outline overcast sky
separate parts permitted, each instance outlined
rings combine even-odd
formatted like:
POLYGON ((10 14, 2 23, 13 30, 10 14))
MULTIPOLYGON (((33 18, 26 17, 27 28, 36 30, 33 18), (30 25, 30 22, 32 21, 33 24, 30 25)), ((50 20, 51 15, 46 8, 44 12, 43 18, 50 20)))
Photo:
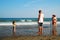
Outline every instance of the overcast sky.
POLYGON ((42 10, 43 14, 44 12, 44 17, 47 18, 49 18, 53 15, 51 14, 56 14, 56 16, 60 18, 60 0, 0 0, 0 18, 37 18, 38 16, 38 11, 41 10, 42 10))

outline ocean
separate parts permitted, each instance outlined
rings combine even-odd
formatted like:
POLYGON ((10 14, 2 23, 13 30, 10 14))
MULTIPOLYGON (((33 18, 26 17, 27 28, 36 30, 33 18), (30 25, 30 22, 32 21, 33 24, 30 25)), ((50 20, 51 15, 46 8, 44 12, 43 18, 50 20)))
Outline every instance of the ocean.
MULTIPOLYGON (((37 31, 38 33, 38 27, 37 18, 0 18, 0 37, 12 36, 13 35, 12 28, 13 28, 12 25, 12 21, 14 21, 15 19, 16 23, 16 34, 14 35, 19 36, 30 36, 30 35, 34 36, 38 35, 37 31)), ((43 31, 43 35, 51 35, 52 26, 51 23, 51 18, 44 18, 43 29, 44 27, 43 31)), ((60 28, 60 18, 57 18, 57 30, 56 28, 57 32, 57 35, 60 35, 60 30, 59 32, 60 28)))
MULTIPOLYGON (((38 18, 0 18, 0 22, 10 22, 14 20, 18 22, 20 21, 20 22, 24 21, 25 22, 37 22, 38 18)), ((51 21, 53 19, 51 18, 44 18, 44 21, 51 21)), ((60 18, 57 18, 57 21, 60 21, 60 18)))

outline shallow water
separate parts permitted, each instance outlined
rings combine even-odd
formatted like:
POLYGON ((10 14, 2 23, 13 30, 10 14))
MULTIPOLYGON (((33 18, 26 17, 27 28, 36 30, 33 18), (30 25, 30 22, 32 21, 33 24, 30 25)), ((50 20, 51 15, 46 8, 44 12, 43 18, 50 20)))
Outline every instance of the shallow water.
MULTIPOLYGON (((16 34, 14 35, 18 36, 22 35, 22 36, 26 35, 26 36, 30 35, 34 35, 34 36, 38 35, 37 31, 38 33, 38 25, 22 25, 18 26, 17 24, 16 30, 16 34)), ((13 34, 12 30, 12 26, 2 26, 4 25, 0 26, 0 37, 8 36, 12 36, 13 34)), ((43 27, 43 35, 51 35, 51 28, 49 24, 47 25, 48 24, 44 24, 43 27)), ((57 28, 57 34, 60 35, 60 25, 58 23, 57 28)))

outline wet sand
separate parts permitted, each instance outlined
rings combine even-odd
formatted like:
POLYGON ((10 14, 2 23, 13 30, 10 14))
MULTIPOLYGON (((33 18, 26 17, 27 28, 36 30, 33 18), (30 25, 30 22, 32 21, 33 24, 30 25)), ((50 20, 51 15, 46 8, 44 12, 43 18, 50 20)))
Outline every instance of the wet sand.
POLYGON ((1 37, 0 40, 60 40, 60 36, 13 36, 11 37, 1 37))

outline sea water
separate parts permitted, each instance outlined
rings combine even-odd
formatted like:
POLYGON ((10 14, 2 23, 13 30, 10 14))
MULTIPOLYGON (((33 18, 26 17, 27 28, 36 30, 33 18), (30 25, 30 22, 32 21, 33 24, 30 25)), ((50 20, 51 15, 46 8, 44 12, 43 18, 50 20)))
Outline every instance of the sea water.
MULTIPOLYGON (((30 35, 34 36, 38 35, 37 31, 38 33, 38 27, 37 18, 0 18, 0 37, 8 36, 12 36, 13 35, 12 28, 12 21, 15 20, 16 22, 16 26, 17 24, 16 29, 16 34, 14 35, 18 36, 22 35, 22 36, 26 35, 26 36, 30 35)), ((51 18, 46 18, 44 19, 43 28, 44 28, 43 31, 43 35, 51 35, 51 29, 52 31, 51 24, 51 18)), ((58 17, 57 28, 57 34, 60 35, 60 30, 59 32, 60 28, 60 21, 59 23, 60 19, 58 17)))

